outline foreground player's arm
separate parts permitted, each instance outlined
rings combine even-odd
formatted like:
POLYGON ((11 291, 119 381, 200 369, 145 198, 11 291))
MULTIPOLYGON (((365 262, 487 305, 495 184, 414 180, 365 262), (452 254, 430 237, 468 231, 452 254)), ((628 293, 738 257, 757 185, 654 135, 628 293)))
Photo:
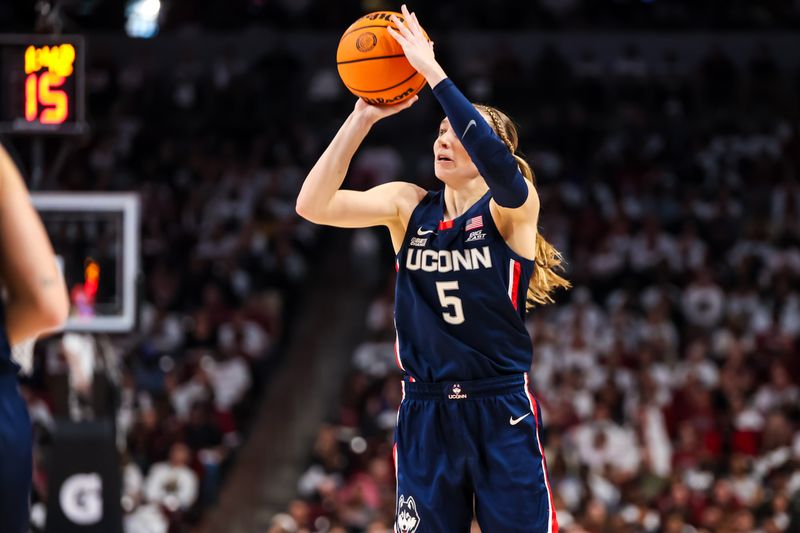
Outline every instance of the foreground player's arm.
POLYGON ((54 252, 41 220, 32 205, 22 177, 4 148, 0 145, 0 274, 8 292, 8 300, 6 304, 6 328, 9 340, 12 345, 60 327, 68 317, 69 304, 64 279, 57 265, 54 252))
POLYGON ((379 120, 410 107, 418 97, 414 97, 406 102, 393 106, 372 106, 359 99, 353 111, 307 176, 297 198, 296 210, 299 215, 313 223, 342 227, 366 227, 380 225, 393 226, 399 221, 401 211, 408 205, 416 205, 424 193, 422 189, 410 183, 396 182, 383 184, 366 191, 339 190, 354 154, 373 125, 379 120))

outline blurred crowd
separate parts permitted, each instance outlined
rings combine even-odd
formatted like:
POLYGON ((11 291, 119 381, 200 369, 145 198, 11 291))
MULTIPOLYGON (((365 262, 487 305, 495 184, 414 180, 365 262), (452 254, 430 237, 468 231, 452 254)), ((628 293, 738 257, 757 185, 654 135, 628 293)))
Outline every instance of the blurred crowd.
MULTIPOLYGON (((426 27, 438 29, 456 28, 499 29, 714 29, 796 29, 800 23, 800 7, 794 0, 762 0, 758 2, 743 0, 706 0, 702 2, 673 2, 662 0, 615 0, 607 3, 588 0, 531 0, 524 2, 509 0, 464 0, 448 2, 425 2, 408 0, 409 8, 417 12, 426 27)), ((246 26, 301 29, 325 29, 342 30, 362 14, 380 10, 399 11, 401 2, 382 0, 341 0, 334 2, 318 0, 237 0, 197 2, 192 0, 161 1, 159 17, 163 33, 195 28, 208 29, 239 29, 246 26)), ((66 2, 42 1, 34 4, 25 0, 8 0, 0 6, 0 21, 5 21, 8 29, 32 28, 36 10, 50 14, 41 5, 54 5, 61 15, 67 32, 72 27, 97 30, 121 30, 131 9, 140 0, 118 0, 103 2, 91 0, 71 0, 66 2)))
MULTIPOLYGON (((758 531, 798 531, 800 487, 800 368, 798 362, 800 243, 800 78, 797 70, 781 70, 770 47, 759 45, 748 58, 732 58, 721 48, 686 58, 668 50, 651 62, 632 44, 608 61, 587 50, 570 62, 555 47, 543 47, 532 64, 500 42, 491 56, 460 57, 442 40, 436 48, 448 71, 471 98, 503 107, 521 125, 522 147, 533 164, 542 201, 541 232, 565 254, 574 290, 560 295, 556 305, 535 309, 528 322, 534 339, 534 388, 544 412, 546 450, 563 531, 758 531)), ((303 178, 354 102, 338 81, 331 57, 299 57, 279 46, 253 62, 226 49, 213 57, 182 50, 176 64, 163 67, 149 49, 122 65, 95 49, 86 75, 92 135, 71 141, 58 159, 58 180, 43 186, 65 190, 139 191, 142 198, 142 315, 135 334, 98 340, 97 353, 116 373, 97 370, 120 394, 108 398, 53 383, 69 381, 70 353, 62 343, 40 346, 35 374, 24 385, 37 432, 35 523, 42 524, 53 417, 97 417, 105 401, 112 403, 125 463, 123 497, 127 533, 185 531, 215 499, 226 470, 247 432, 254 398, 263 387, 296 311, 320 230, 297 219, 293 205, 303 178)), ((392 256, 383 230, 353 231, 353 262, 377 291, 340 405, 320 431, 294 501, 273 520, 270 532, 390 531, 395 503, 391 440, 401 390, 392 352, 392 256)), ((353 163, 348 185, 359 188, 402 177, 435 189, 430 149, 441 114, 427 90, 414 109, 377 126, 353 163), (400 139, 397 131, 415 131, 421 134, 400 139)), ((270 9, 333 9, 334 2, 252 2, 270 9)), ((797 20, 796 3, 762 2, 763 13, 784 13, 778 26, 797 20)), ((719 20, 754 9, 750 3, 727 2, 719 20)), ((577 12, 590 13, 595 2, 564 2, 577 12)), ((464 18, 495 3, 463 4, 464 18)), ((556 2, 531 2, 518 9, 541 9, 556 2)), ((173 9, 209 4, 173 2, 173 9)), ((685 11, 706 3, 681 3, 685 11)))
MULTIPOLYGON (((800 531, 800 174, 800 101, 796 73, 779 70, 769 50, 761 47, 745 68, 738 68, 722 50, 713 50, 695 64, 668 52, 655 64, 643 61, 634 47, 622 51, 615 63, 601 63, 588 50, 577 64, 565 61, 556 49, 544 49, 531 72, 502 50, 493 63, 472 69, 465 65, 456 81, 475 99, 501 105, 521 124, 522 144, 538 177, 542 208, 540 229, 565 255, 574 289, 559 296, 557 304, 534 309, 527 322, 534 341, 533 388, 542 405, 545 447, 561 530, 566 532, 771 533, 800 531)), ((396 498, 391 453, 393 429, 402 395, 393 350, 393 278, 377 280, 376 295, 365 319, 363 341, 353 353, 351 373, 339 404, 318 434, 294 501, 273 519, 270 533, 391 531, 396 498)), ((389 142, 364 150, 355 163, 354 174, 399 178, 401 154, 389 142)), ((381 231, 357 231, 353 249, 392 276, 392 253, 363 244, 387 238, 381 231)), ((420 181, 432 186, 429 153, 420 153, 420 181)))
MULTIPOLYGON (((296 217, 293 204, 305 173, 304 143, 282 128, 287 118, 281 109, 274 110, 284 122, 257 122, 243 132, 210 110, 226 100, 225 83, 215 84, 212 72, 181 70, 160 85, 157 76, 130 65, 121 68, 98 61, 89 64, 87 89, 92 133, 87 138, 60 140, 65 150, 57 180, 43 186, 62 190, 139 192, 141 200, 141 298, 137 328, 129 335, 101 335, 80 339, 78 350, 62 339, 38 345, 35 371, 24 383, 36 429, 34 523, 39 531, 45 522, 49 470, 56 419, 87 420, 113 419, 124 461, 123 501, 126 533, 172 533, 186 531, 216 499, 222 481, 249 429, 256 400, 279 360, 309 272, 308 260, 317 247, 317 229, 296 217), (87 364, 92 378, 76 384, 76 371, 87 364)), ((16 142, 24 167, 27 143, 16 142)), ((45 149, 58 151, 56 140, 46 140, 45 149)))
MULTIPOLYGON (((619 0, 599 3, 588 0, 535 0, 524 2, 509 0, 467 0, 455 2, 406 2, 411 10, 416 12, 427 27, 445 30, 454 28, 463 29, 592 29, 603 28, 626 29, 702 28, 727 29, 796 28, 800 19, 800 8, 795 1, 773 0, 755 3, 745 1, 665 2, 658 0, 619 0)), ((215 27, 239 24, 245 19, 251 24, 281 27, 341 30, 364 13, 382 10, 400 11, 401 2, 382 0, 349 0, 336 2, 281 0, 270 2, 262 0, 246 0, 225 4, 224 14, 218 5, 210 4, 204 8, 188 0, 174 1, 166 20, 177 29, 188 26, 215 27)))

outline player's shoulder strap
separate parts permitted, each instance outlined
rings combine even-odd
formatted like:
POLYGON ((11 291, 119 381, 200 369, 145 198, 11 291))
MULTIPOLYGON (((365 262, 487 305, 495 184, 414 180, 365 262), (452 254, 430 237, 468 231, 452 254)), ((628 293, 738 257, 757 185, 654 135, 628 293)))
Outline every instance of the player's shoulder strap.
POLYGON ((438 201, 441 191, 434 191, 428 190, 413 210, 409 218, 400 248, 398 250, 398 254, 402 255, 407 247, 410 239, 414 238, 418 231, 425 231, 425 228, 433 229, 438 221, 436 211, 439 207, 440 202, 438 201))
POLYGON ((422 198, 413 211, 409 221, 409 227, 418 224, 426 223, 431 221, 438 222, 438 217, 441 217, 441 200, 442 191, 436 191, 428 190, 423 198, 422 198))

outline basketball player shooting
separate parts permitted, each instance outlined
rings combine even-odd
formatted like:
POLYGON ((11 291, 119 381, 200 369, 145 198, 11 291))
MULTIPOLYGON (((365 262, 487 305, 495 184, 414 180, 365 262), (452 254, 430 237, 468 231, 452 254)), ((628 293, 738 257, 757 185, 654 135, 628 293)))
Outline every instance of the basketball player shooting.
POLYGON ((386 183, 363 192, 340 189, 353 154, 376 122, 413 106, 416 96, 393 106, 375 106, 358 99, 352 112, 306 178, 297 200, 297 213, 314 223, 350 228, 382 225, 388 227, 396 255, 397 279, 395 309, 397 363, 403 371, 403 400, 399 409, 394 450, 397 479, 396 532, 449 533, 469 531, 474 511, 483 533, 555 532, 558 526, 539 433, 541 420, 539 405, 531 391, 528 373, 531 364, 532 344, 523 321, 532 305, 550 303, 553 290, 570 284, 555 272, 561 265, 561 254, 537 233, 539 201, 530 165, 517 154, 518 133, 511 119, 494 107, 470 104, 435 59, 433 43, 427 39, 415 15, 402 6, 403 21, 394 15, 389 33, 400 45, 409 63, 424 77, 445 112, 433 148, 434 175, 445 185, 441 191, 426 191, 408 182, 386 183))
POLYGON ((32 472, 32 429, 26 405, 17 388, 17 373, 19 366, 11 359, 11 346, 34 339, 41 334, 60 327, 67 318, 69 306, 65 284, 56 262, 53 250, 41 221, 31 203, 22 177, 4 148, 0 146, 0 274, 7 297, 6 302, 0 301, 0 402, 0 530, 11 533, 27 533, 32 472))

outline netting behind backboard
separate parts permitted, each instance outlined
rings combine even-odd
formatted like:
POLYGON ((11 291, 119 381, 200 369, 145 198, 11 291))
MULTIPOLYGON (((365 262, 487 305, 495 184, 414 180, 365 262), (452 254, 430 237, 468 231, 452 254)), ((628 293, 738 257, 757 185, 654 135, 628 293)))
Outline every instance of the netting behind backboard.
POLYGON ((70 295, 71 308, 65 331, 110 332, 129 332, 136 323, 136 282, 139 266, 139 223, 140 211, 138 195, 131 193, 52 193, 32 193, 32 201, 43 221, 63 270, 70 295))

